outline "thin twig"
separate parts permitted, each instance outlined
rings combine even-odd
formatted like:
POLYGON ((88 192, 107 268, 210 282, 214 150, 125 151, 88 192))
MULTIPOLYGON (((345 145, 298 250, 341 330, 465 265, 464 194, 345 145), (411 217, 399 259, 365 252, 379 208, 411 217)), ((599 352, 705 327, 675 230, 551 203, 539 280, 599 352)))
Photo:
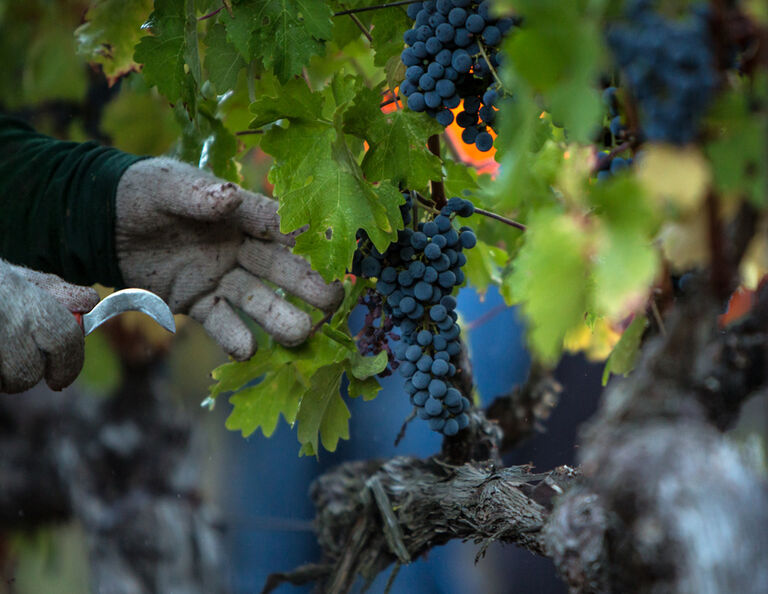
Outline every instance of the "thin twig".
POLYGON ((381 9, 406 5, 415 3, 421 0, 402 0, 396 2, 385 4, 357 8, 345 10, 334 13, 333 17, 363 12, 381 9))
POLYGON ((234 133, 237 137, 238 136, 257 134, 263 134, 265 130, 261 129, 256 129, 258 130, 245 130, 237 131, 234 133))
MULTIPOLYGON (((523 231, 527 230, 526 226, 518 222, 498 214, 475 206, 474 213, 477 214, 488 217, 523 231)), ((435 205, 420 194, 416 192, 417 199, 427 211, 438 214, 439 210, 435 208, 435 205)))
POLYGON ((370 33, 366 27, 354 13, 349 13, 349 16, 366 37, 371 44, 372 42, 372 37, 370 33))
POLYGON ((499 85, 502 90, 504 88, 503 84, 494 67, 491 63, 484 48, 482 43, 478 43, 478 47, 494 78, 499 85))
POLYGON ((394 442, 396 448, 405 436, 408 424, 417 417, 416 409, 414 408, 408 417, 404 421, 396 438, 394 442))
POLYGON ((382 108, 388 105, 395 103, 399 100, 399 98, 396 94, 392 99, 389 99, 385 101, 381 102, 379 107, 382 108))
POLYGON ((470 331, 486 323, 496 316, 508 309, 507 305, 503 303, 497 305, 474 320, 463 325, 465 330, 470 331))
POLYGON ((316 334, 320 329, 323 325, 330 321, 333 316, 335 312, 329 312, 316 324, 312 328, 309 334, 310 338, 316 334))
MULTIPOLYGON (((631 141, 625 141, 612 149, 605 157, 609 161, 613 159, 616 155, 632 148, 633 144, 631 141)), ((599 159, 593 168, 592 173, 595 174, 599 171, 600 161, 599 159)))
POLYGON ((392 588, 395 580, 402 566, 401 562, 396 562, 391 572, 384 590, 384 594, 390 594, 392 588))
POLYGON ((198 21, 202 21, 211 18, 215 16, 225 8, 226 7, 222 5, 222 6, 210 12, 209 13, 198 18, 198 21))
POLYGON ((505 217, 496 213, 475 207, 474 212, 475 214, 479 214, 498 221, 518 229, 522 231, 526 231, 527 227, 521 223, 505 217))

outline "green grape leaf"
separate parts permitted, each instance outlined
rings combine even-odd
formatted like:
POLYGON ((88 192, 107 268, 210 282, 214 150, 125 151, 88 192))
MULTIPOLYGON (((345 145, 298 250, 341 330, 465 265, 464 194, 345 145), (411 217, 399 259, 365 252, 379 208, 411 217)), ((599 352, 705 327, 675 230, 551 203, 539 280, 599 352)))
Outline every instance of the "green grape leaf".
POLYGON ((230 362, 219 366, 212 371, 211 376, 217 382, 209 388, 210 395, 214 398, 224 393, 236 391, 249 382, 269 371, 272 352, 267 349, 260 349, 250 360, 243 362, 230 362))
POLYGON ((611 374, 622 375, 627 376, 634 368, 643 335, 648 325, 648 321, 646 317, 637 315, 624 332, 619 340, 614 347, 609 357, 606 362, 602 378, 602 386, 606 385, 611 374))
POLYGON ((525 26, 508 38, 505 47, 508 54, 509 74, 527 83, 532 89, 543 94, 545 105, 559 125, 567 128, 570 140, 589 143, 601 116, 602 108, 595 82, 600 76, 603 27, 599 20, 599 7, 576 2, 564 3, 552 1, 522 0, 515 5, 519 14, 525 14, 525 26))
POLYGON ((200 167, 207 168, 217 176, 232 181, 239 182, 239 174, 234 158, 237 153, 237 141, 234 135, 226 128, 221 120, 214 116, 206 106, 202 106, 198 113, 190 120, 181 106, 176 106, 177 121, 183 126, 182 138, 177 148, 177 155, 180 159, 200 167))
POLYGON ((325 98, 321 93, 313 93, 303 79, 295 79, 290 81, 277 91, 278 96, 262 96, 250 105, 250 110, 255 116, 250 125, 251 128, 260 128, 283 118, 309 122, 316 122, 323 109, 325 98))
POLYGON ((318 451, 318 442, 321 441, 324 448, 329 451, 335 451, 339 439, 349 439, 348 421, 351 415, 345 403, 340 394, 340 388, 343 372, 343 364, 335 364, 320 368, 312 377, 310 388, 303 396, 296 419, 298 424, 297 437, 302 446, 301 454, 315 455, 318 451))
POLYGON ((271 68, 280 81, 284 83, 301 72, 313 56, 324 53, 324 41, 330 39, 332 34, 332 12, 327 3, 314 0, 265 0, 258 2, 243 2, 233 5, 233 14, 222 17, 230 39, 247 62, 254 58, 260 59, 266 68, 271 68))
POLYGON ((403 33, 414 24, 403 9, 395 7, 385 10, 372 11, 371 20, 372 27, 371 32, 373 49, 375 53, 374 58, 374 66, 384 67, 391 58, 399 57, 404 48, 403 33))
POLYGON ((624 229, 615 229, 602 234, 597 243, 597 251, 593 273, 595 306, 598 312, 612 319, 617 319, 636 309, 638 305, 645 302, 659 267, 659 254, 648 238, 643 237, 624 229))
POLYGON ((502 281, 501 270, 507 263, 508 255, 503 249, 489 245, 482 241, 478 241, 474 248, 465 251, 467 262, 464 269, 468 283, 479 293, 485 293, 490 285, 500 285, 502 281))
POLYGON ((229 398, 233 409, 226 421, 226 426, 229 430, 240 431, 244 437, 248 437, 260 427, 264 437, 270 437, 276 428, 281 413, 289 424, 293 424, 298 413, 301 396, 304 392, 304 388, 298 380, 292 365, 284 364, 268 374, 255 386, 247 387, 229 398))
POLYGON ((427 146, 428 137, 443 132, 443 127, 433 119, 408 110, 398 110, 385 114, 379 109, 380 89, 362 88, 355 100, 354 104, 344 114, 344 131, 364 139, 370 144, 362 163, 362 168, 367 178, 373 181, 390 180, 395 183, 402 183, 407 188, 419 190, 424 189, 430 180, 440 180, 442 176, 441 160, 430 152, 427 146))
POLYGON ((156 0, 155 9, 150 16, 149 25, 152 35, 143 37, 136 47, 134 55, 136 62, 143 64, 142 73, 149 86, 154 86, 173 103, 181 99, 193 114, 195 110, 195 95, 197 86, 201 81, 201 68, 198 53, 197 22, 193 0, 156 0))
POLYGON ((554 364, 560 356, 565 333, 582 322, 586 308, 587 290, 587 238, 585 230, 581 229, 576 220, 549 210, 538 211, 532 218, 526 232, 525 242, 514 263, 513 273, 507 279, 514 299, 522 303, 522 310, 528 322, 528 340, 537 356, 546 364, 554 364))
POLYGON ((724 95, 718 102, 713 110, 713 130, 717 130, 717 135, 706 147, 707 155, 712 163, 715 185, 724 194, 743 194, 757 207, 765 206, 767 199, 765 189, 768 184, 765 165, 768 160, 768 118, 761 112, 751 111, 747 99, 739 93, 733 92, 724 95))
MULTIPOLYGON (((389 90, 394 91, 402 82, 405 78, 406 67, 402 62, 399 55, 397 55, 389 58, 384 68, 386 77, 386 83, 389 90)), ((404 103, 403 99, 400 104, 404 103)))
POLYGON ((351 354, 350 359, 349 372, 351 376, 359 380, 365 380, 381 372, 387 367, 388 361, 388 357, 386 351, 382 351, 374 356, 363 356, 356 351, 351 354))
POLYGON ((145 22, 152 9, 152 0, 99 0, 91 5, 85 16, 85 21, 75 32, 78 53, 93 63, 100 64, 105 75, 111 84, 127 73, 138 69, 138 64, 133 60, 134 48, 142 35, 141 25, 145 22))
POLYGON ((284 124, 273 126, 265 133, 260 147, 276 159, 269 178, 275 186, 274 193, 280 201, 281 230, 289 232, 309 224, 307 230, 298 236, 294 252, 306 255, 313 267, 327 280, 340 278, 351 264, 356 245, 356 231, 362 227, 381 252, 397 237, 397 228, 402 228, 402 219, 398 207, 404 200, 397 188, 390 182, 370 183, 353 154, 340 127, 348 100, 351 96, 349 78, 338 78, 321 93, 313 93, 295 82, 289 82, 275 98, 261 99, 254 104, 253 110, 258 113, 255 124, 263 124, 276 118, 284 124), (281 97, 287 100, 280 108, 281 97), (329 114, 333 122, 322 115, 329 114))
POLYGON ((660 264, 658 250, 653 244, 658 224, 658 216, 638 183, 630 175, 619 175, 605 182, 593 186, 589 197, 601 219, 602 225, 597 225, 593 234, 595 241, 593 276, 593 306, 598 314, 616 320, 633 312, 645 301, 660 264))
POLYGON ((363 380, 359 380, 352 375, 347 368, 346 373, 349 380, 348 392, 349 396, 354 398, 362 396, 364 401, 369 401, 375 398, 381 389, 381 386, 375 377, 369 377, 363 380))
POLYGON ((475 192, 479 189, 477 175, 473 167, 468 167, 462 163, 458 163, 450 159, 443 159, 443 165, 446 174, 444 181, 445 192, 447 197, 451 197, 455 196, 462 197, 468 193, 470 194, 475 192))
POLYGON ((205 67, 209 78, 219 93, 223 93, 235 87, 240 70, 245 67, 245 62, 233 44, 227 39, 225 27, 221 24, 214 24, 206 34, 205 41, 207 48, 205 56, 205 67))

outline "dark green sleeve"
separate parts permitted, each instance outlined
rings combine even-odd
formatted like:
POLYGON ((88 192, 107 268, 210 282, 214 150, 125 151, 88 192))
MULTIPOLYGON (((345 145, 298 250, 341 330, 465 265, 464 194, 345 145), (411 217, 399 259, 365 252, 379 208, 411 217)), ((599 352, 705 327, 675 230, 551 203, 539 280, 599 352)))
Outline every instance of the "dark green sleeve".
POLYGON ((115 220, 115 198, 118 181, 128 167, 142 158, 90 142, 82 143, 59 141, 38 133, 21 121, 0 114, 0 258, 35 269, 56 274, 72 283, 88 285, 98 282, 107 286, 122 287, 124 283, 117 264, 114 236, 115 220))

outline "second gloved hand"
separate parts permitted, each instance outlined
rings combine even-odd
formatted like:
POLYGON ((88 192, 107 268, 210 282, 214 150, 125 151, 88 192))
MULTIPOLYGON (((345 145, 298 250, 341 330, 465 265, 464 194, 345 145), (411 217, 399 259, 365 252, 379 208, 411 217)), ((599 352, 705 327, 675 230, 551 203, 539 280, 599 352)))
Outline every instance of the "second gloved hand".
POLYGON ((99 297, 95 290, 67 283, 55 275, 46 274, 10 264, 0 258, 0 368, 0 392, 13 393, 25 391, 44 379, 52 389, 59 390, 73 382, 82 369, 84 358, 84 340, 83 332, 72 313, 87 313, 98 303, 99 297))
POLYGON ((235 359, 246 360, 256 351, 256 341, 232 307, 241 308, 281 344, 292 347, 306 339, 311 329, 310 316, 276 294, 264 281, 272 283, 311 305, 324 310, 334 310, 344 296, 340 283, 326 284, 304 259, 291 253, 292 237, 280 233, 276 202, 261 195, 252 193, 189 165, 168 158, 153 158, 136 163, 126 170, 119 182, 116 201, 116 243, 119 266, 127 285, 151 290, 166 300, 174 313, 186 313, 203 324, 208 333, 235 359))

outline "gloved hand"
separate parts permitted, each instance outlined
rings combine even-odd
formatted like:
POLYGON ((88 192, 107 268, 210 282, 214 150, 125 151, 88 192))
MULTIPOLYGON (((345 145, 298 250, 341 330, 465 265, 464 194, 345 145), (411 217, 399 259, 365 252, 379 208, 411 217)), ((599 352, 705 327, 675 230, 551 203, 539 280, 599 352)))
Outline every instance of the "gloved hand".
POLYGON ((337 307, 343 297, 343 287, 338 283, 326 284, 304 259, 289 252, 294 238, 280 233, 276 202, 213 176, 202 170, 168 158, 154 158, 138 162, 127 169, 118 185, 116 200, 116 246, 120 270, 127 285, 148 289, 163 298, 175 313, 188 314, 201 323, 212 337, 235 359, 246 360, 254 354, 257 345, 249 330, 231 307, 239 307, 282 344, 293 347, 306 339, 311 329, 311 316, 280 297, 262 280, 272 283, 313 306, 330 311, 337 307))
POLYGON ((54 275, 41 273, 7 263, 0 259, 0 392, 17 393, 31 388, 44 378, 51 389, 59 390, 73 382, 82 369, 84 358, 84 341, 83 330, 76 321, 73 312, 87 313, 99 302, 99 296, 93 288, 71 285, 54 275))

